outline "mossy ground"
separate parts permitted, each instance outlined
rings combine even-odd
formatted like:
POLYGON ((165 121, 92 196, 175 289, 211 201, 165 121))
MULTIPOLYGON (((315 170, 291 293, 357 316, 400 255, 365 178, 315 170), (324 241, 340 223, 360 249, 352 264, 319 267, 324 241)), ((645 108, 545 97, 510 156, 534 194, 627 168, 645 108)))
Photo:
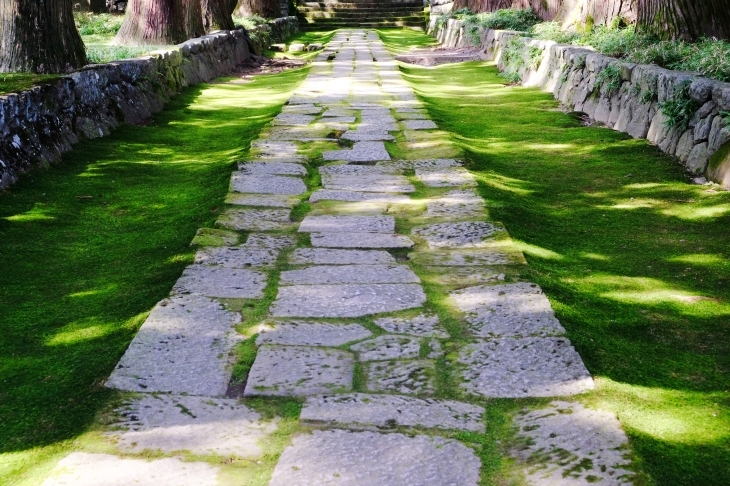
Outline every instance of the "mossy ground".
MULTIPOLYGON (((493 64, 472 62, 425 68, 403 65, 400 69, 427 107, 431 117, 465 153, 468 167, 477 178, 492 219, 503 222, 529 260, 525 276, 543 287, 568 335, 596 379, 597 389, 579 400, 615 412, 628 433, 637 460, 658 485, 726 484, 730 473, 730 236, 730 193, 690 183, 680 164, 645 142, 601 127, 585 127, 576 119, 560 111, 551 95, 535 89, 505 86, 493 64)), ((508 434, 504 413, 519 407, 518 401, 492 401, 487 403, 492 440, 508 434)), ((431 42, 422 32, 383 30, 380 37, 396 52, 431 42)), ((496 473, 497 447, 487 441, 481 457, 496 473)), ((487 484, 498 483, 499 473, 487 484)))
POLYGON ((174 100, 146 126, 123 126, 107 138, 79 143, 58 166, 24 175, 18 183, 0 194, 0 334, 0 484, 37 484, 55 461, 84 442, 84 432, 94 423, 95 417, 119 395, 101 386, 154 304, 166 296, 185 266, 192 262, 194 249, 189 245, 198 227, 211 226, 223 205, 234 163, 245 155, 251 141, 279 111, 282 104, 308 72, 307 68, 256 78, 248 84, 218 82, 189 89, 174 100))

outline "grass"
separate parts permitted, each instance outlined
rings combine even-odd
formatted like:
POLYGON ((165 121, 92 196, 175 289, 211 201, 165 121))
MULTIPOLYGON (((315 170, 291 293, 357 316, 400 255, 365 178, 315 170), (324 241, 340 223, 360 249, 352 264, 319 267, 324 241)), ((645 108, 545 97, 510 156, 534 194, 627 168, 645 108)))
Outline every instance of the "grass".
POLYGON ((199 226, 210 226, 220 211, 234 163, 246 153, 249 143, 277 112, 308 70, 302 69, 254 79, 250 84, 224 83, 193 87, 173 100, 148 126, 123 126, 107 138, 79 143, 60 165, 26 174, 17 184, 0 194, 0 256, 4 264, 0 277, 0 328, 3 338, 0 342, 0 484, 35 484, 56 460, 74 448, 81 435, 118 394, 101 387, 153 305, 166 295, 194 253, 189 244, 199 226))
POLYGON ((19 91, 58 78, 60 75, 44 75, 28 73, 0 73, 0 95, 19 91))
MULTIPOLYGON (((579 400, 616 413, 629 436, 639 466, 650 474, 648 482, 663 485, 725 484, 730 473, 730 285, 730 237, 724 229, 730 222, 730 193, 691 184, 679 164, 647 143, 604 128, 588 127, 558 109, 551 95, 532 89, 505 86, 495 67, 481 61, 432 68, 402 66, 402 70, 440 128, 451 133, 453 142, 465 152, 469 169, 475 174, 493 220, 503 222, 530 262, 525 275, 545 290, 560 320, 596 380, 597 389, 579 400)), ((498 425, 487 433, 495 440, 506 440, 505 414, 519 407, 519 401, 486 401, 491 423, 498 425)), ((481 452, 487 484, 497 483, 506 464, 499 465, 498 448, 486 438, 481 452)), ((396 51, 426 42, 422 33, 381 31, 381 38, 396 51)))

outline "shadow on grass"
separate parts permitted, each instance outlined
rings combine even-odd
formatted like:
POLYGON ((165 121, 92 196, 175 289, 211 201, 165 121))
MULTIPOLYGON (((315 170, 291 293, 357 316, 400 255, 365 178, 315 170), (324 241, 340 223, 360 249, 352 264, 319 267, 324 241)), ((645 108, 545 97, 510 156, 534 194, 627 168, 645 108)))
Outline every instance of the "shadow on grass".
POLYGON ((191 88, 177 98, 147 126, 123 126, 110 137, 79 143, 60 165, 26 174, 19 183, 0 194, 0 336, 0 452, 22 451, 71 439, 83 431, 113 394, 102 385, 153 305, 166 296, 185 265, 192 261, 194 251, 189 244, 198 227, 211 225, 221 208, 234 162, 244 156, 252 140, 278 110, 298 82, 307 74, 305 69, 259 78, 247 85, 219 84, 191 88))
POLYGON ((571 339, 599 384, 596 394, 587 398, 615 411, 631 437, 636 452, 658 484, 725 484, 730 472, 730 235, 726 230, 730 221, 730 193, 692 184, 680 165, 651 145, 604 128, 582 126, 575 118, 559 111, 551 95, 533 89, 505 87, 495 68, 483 63, 466 63, 430 69, 406 66, 401 70, 424 100, 432 118, 466 152, 468 168, 474 172, 493 219, 501 221, 526 252, 531 278, 543 287, 571 339), (671 417, 659 428, 662 417, 671 417))

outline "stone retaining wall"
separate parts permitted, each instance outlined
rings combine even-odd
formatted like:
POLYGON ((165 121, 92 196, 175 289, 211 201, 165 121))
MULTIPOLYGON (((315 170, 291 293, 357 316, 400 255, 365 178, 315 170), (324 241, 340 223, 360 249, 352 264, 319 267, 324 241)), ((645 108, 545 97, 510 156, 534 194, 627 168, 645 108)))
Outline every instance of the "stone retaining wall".
MULTIPOLYGON (((636 138, 644 138, 655 144, 663 151, 678 158, 689 172, 697 176, 702 175, 724 185, 730 185, 730 117, 726 117, 723 112, 730 112, 730 84, 701 77, 695 73, 674 71, 651 65, 637 65, 596 53, 590 49, 524 37, 518 32, 483 29, 479 34, 480 42, 478 47, 487 59, 495 61, 500 69, 504 69, 504 49, 519 49, 526 65, 518 70, 523 85, 543 88, 571 110, 585 113, 591 119, 636 138), (667 119, 660 108, 661 104, 674 98, 685 84, 689 84, 689 96, 696 107, 686 130, 667 126, 667 119), (620 88, 611 91, 597 83, 597 74, 614 65, 620 72, 620 88)), ((465 34, 461 20, 448 20, 441 29, 433 18, 428 29, 446 47, 474 47, 472 35, 465 34)))
MULTIPOLYGON (((83 139, 92 139, 108 135, 116 127, 124 123, 137 123, 160 111, 171 97, 187 86, 199 84, 229 73, 251 56, 251 45, 246 32, 243 28, 231 31, 220 31, 135 59, 88 66, 76 72, 22 92, 0 96, 0 190, 16 181, 19 175, 37 166, 46 166, 61 160, 62 154, 71 150, 72 145, 83 139)), ((296 16, 272 21, 271 37, 282 40, 299 28, 296 16)))

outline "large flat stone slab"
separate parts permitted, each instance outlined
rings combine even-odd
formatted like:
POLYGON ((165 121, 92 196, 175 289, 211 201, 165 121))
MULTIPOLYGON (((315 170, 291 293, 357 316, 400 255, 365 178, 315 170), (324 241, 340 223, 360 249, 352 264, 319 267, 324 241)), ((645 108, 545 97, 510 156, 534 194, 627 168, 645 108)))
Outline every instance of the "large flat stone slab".
POLYGON ((295 237, 291 235, 276 235, 261 233, 250 233, 245 243, 239 246, 246 248, 260 248, 277 250, 281 250, 295 245, 296 241, 295 237))
POLYGON ((353 264, 362 265, 395 264, 395 258, 386 251, 372 250, 344 250, 317 248, 298 248, 289 257, 289 262, 295 264, 337 265, 349 265, 353 264))
POLYGON ((173 395, 159 395, 144 394, 134 398, 115 411, 119 419, 112 425, 116 430, 105 435, 114 438, 117 446, 124 451, 137 453, 147 450, 167 452, 183 451, 203 455, 235 456, 256 459, 263 454, 258 443, 276 430, 276 424, 270 421, 264 422, 259 414, 236 400, 216 398, 173 395))
POLYGON ((520 251, 507 247, 492 246, 487 248, 475 250, 459 250, 424 252, 414 252, 409 255, 414 262, 424 265, 433 266, 477 267, 495 265, 526 264, 524 256, 520 251))
POLYGON ((545 408, 534 410, 524 409, 515 416, 514 422, 520 447, 512 449, 511 456, 524 466, 526 483, 533 486, 550 486, 554 485, 579 486, 594 484, 610 486, 634 485, 635 473, 627 468, 631 466, 628 440, 617 418, 609 412, 587 409, 582 404, 554 401, 545 408))
POLYGON ((406 334, 421 337, 431 337, 448 338, 448 333, 440 326, 438 316, 421 314, 415 317, 403 318, 388 317, 375 319, 375 324, 388 332, 396 334, 406 334))
MULTIPOLYGON (((302 164, 273 162, 247 162, 239 164, 239 172, 243 175, 253 175, 270 174, 296 176, 304 176, 308 173, 306 169, 302 164)), ((250 192, 248 191, 240 191, 243 192, 250 192)))
POLYGON ((489 246, 489 242, 498 236, 505 234, 503 227, 491 223, 483 222, 452 222, 448 223, 441 223, 424 227, 415 228, 412 233, 424 239, 431 249, 450 248, 483 248, 489 246))
POLYGON ((429 120, 408 120, 403 122, 406 128, 410 130, 418 130, 437 129, 438 127, 433 121, 429 120))
POLYGON ((383 142, 375 141, 364 141, 362 142, 355 142, 353 148, 348 150, 326 151, 322 154, 324 160, 341 160, 353 162, 362 162, 390 160, 390 156, 387 151, 383 142))
POLYGON ((397 393, 408 395, 430 395, 434 393, 435 389, 434 383, 435 369, 433 361, 423 360, 406 361, 401 360, 369 362, 365 366, 366 386, 369 391, 397 393))
POLYGON ((429 281, 437 284, 462 288, 469 286, 474 286, 484 284, 498 284, 505 280, 506 275, 493 267, 457 266, 427 266, 423 269, 430 274, 428 278, 429 281))
POLYGON ((402 336, 384 335, 355 344, 349 348, 357 353, 359 361, 363 362, 372 361, 380 361, 396 359, 415 359, 419 357, 420 349, 420 340, 409 336, 402 336))
POLYGON ((245 268, 263 266, 270 266, 275 263, 279 253, 279 249, 253 248, 248 248, 241 246, 235 247, 209 247, 199 250, 196 254, 194 263, 210 265, 216 265, 229 268, 245 268))
POLYGON ((318 168, 321 175, 363 176, 384 175, 399 175, 402 171, 395 167, 380 165, 373 166, 371 165, 360 165, 341 164, 337 165, 329 165, 318 168))
POLYGON ((590 374, 568 339, 564 338, 503 338, 490 341, 481 341, 465 346, 460 353, 458 362, 464 366, 462 387, 467 393, 478 396, 512 398, 561 396, 578 394, 593 389, 594 385, 590 374))
POLYGON ((290 217, 290 210, 286 209, 228 209, 218 217, 217 224, 225 228, 240 231, 267 231, 287 229, 291 226, 290 217))
POLYGON ((423 184, 429 187, 450 187, 473 186, 477 185, 475 178, 467 170, 462 167, 447 167, 449 168, 431 169, 425 169, 419 168, 415 170, 416 176, 423 184))
POLYGON ((420 283, 419 278, 405 265, 350 265, 316 266, 301 269, 281 272, 280 285, 309 285, 316 284, 327 285, 357 283, 361 284, 382 283, 420 283))
POLYGON ((298 232, 323 233, 393 233, 395 230, 395 219, 391 216, 332 216, 327 215, 323 216, 306 216, 298 228, 298 232))
MULTIPOLYGON (((455 159, 421 159, 417 160, 400 160, 387 163, 402 169, 410 169, 414 170, 419 169, 440 169, 452 167, 459 167, 463 164, 455 159)), ((385 162, 378 162, 378 165, 385 165, 385 162)))
POLYGON ((266 285, 267 275, 256 271, 205 265, 189 265, 185 270, 171 291, 176 294, 194 294, 218 298, 243 298, 256 299, 263 298, 263 291, 266 285))
POLYGON ((310 237, 312 245, 316 247, 335 248, 409 248, 413 246, 414 242, 406 236, 393 234, 371 233, 330 233, 312 233, 310 237))
POLYGON ((342 395, 327 395, 308 397, 305 403, 300 417, 302 421, 339 426, 373 426, 384 429, 400 426, 463 430, 478 432, 482 432, 486 429, 482 419, 484 408, 478 406, 449 400, 421 399, 413 397, 355 393, 342 395))
POLYGON ((259 335, 256 341, 257 345, 268 344, 311 346, 337 346, 370 337, 372 333, 364 327, 358 324, 346 324, 319 322, 289 320, 287 321, 267 321, 256 327, 259 335))
POLYGON ((540 288, 535 284, 522 282, 512 284, 472 287, 452 292, 450 297, 458 309, 466 314, 466 319, 475 335, 486 338, 504 336, 515 337, 564 335, 565 331, 555 316, 549 301, 540 288))
MULTIPOLYGON (((233 172, 231 179, 231 190, 236 192, 243 193, 271 194, 282 195, 296 195, 303 194, 307 189, 301 178, 271 174, 248 174, 242 171, 233 172)), ((297 165, 295 164, 284 164, 287 165, 297 165)))
POLYGON ((350 391, 352 387, 354 361, 351 353, 334 349, 292 346, 263 345, 259 349, 254 363, 249 373, 244 393, 244 397, 257 396, 303 396, 319 394, 350 391))
POLYGON ((218 469, 204 462, 185 462, 176 458, 167 458, 150 461, 141 459, 129 459, 107 454, 94 454, 74 452, 60 461, 47 479, 43 482, 43 486, 159 486, 217 486, 218 469))
POLYGON ((452 439, 422 436, 410 437, 400 434, 380 434, 372 432, 333 431, 315 431, 310 435, 302 435, 294 438, 291 445, 285 449, 273 473, 270 486, 316 485, 335 484, 342 486, 404 485, 413 486, 456 485, 463 486, 473 486, 478 485, 480 462, 473 450, 452 439))
POLYGON ((316 115, 322 112, 323 108, 315 106, 314 104, 309 103, 307 104, 289 104, 282 107, 282 113, 293 114, 297 114, 316 115))
POLYGON ((352 175, 326 174, 322 176, 322 184, 327 189, 347 191, 356 191, 386 193, 408 193, 416 191, 414 187, 405 176, 394 175, 352 175))
POLYGON ((365 192, 349 190, 342 190, 322 189, 313 193, 308 200, 311 202, 316 202, 324 200, 329 200, 351 202, 366 202, 392 204, 408 204, 411 200, 409 197, 385 193, 375 192, 365 192))
POLYGON ((300 202, 300 199, 292 196, 285 195, 263 194, 245 194, 233 192, 226 195, 225 203, 228 204, 243 206, 265 207, 286 208, 291 208, 300 202))
POLYGON ((155 306, 105 384, 108 388, 140 392, 153 392, 195 395, 215 397, 225 395, 231 373, 231 351, 240 338, 233 328, 240 320, 240 314, 226 311, 219 302, 206 297, 194 295, 184 295, 165 299, 155 306))
POLYGON ((426 301, 426 297, 420 285, 416 284, 372 284, 366 285, 348 284, 333 285, 284 286, 280 288, 277 298, 270 310, 272 316, 279 317, 330 317, 335 318, 356 317, 419 307, 426 301))
POLYGON ((310 124, 315 118, 315 116, 296 113, 282 113, 277 115, 272 122, 273 126, 284 125, 299 126, 306 125, 310 124))
POLYGON ((427 208, 426 215, 433 217, 456 218, 479 218, 485 216, 484 201, 472 190, 453 190, 439 197, 431 199, 427 202, 427 208))
POLYGON ((394 141, 395 137, 386 130, 374 130, 370 131, 360 130, 349 130, 340 137, 343 139, 357 142, 362 141, 394 141))
POLYGON ((263 159, 281 159, 294 160, 298 162, 304 161, 305 157, 298 154, 298 147, 296 143, 287 141, 255 140, 251 144, 251 150, 259 157, 263 159))

